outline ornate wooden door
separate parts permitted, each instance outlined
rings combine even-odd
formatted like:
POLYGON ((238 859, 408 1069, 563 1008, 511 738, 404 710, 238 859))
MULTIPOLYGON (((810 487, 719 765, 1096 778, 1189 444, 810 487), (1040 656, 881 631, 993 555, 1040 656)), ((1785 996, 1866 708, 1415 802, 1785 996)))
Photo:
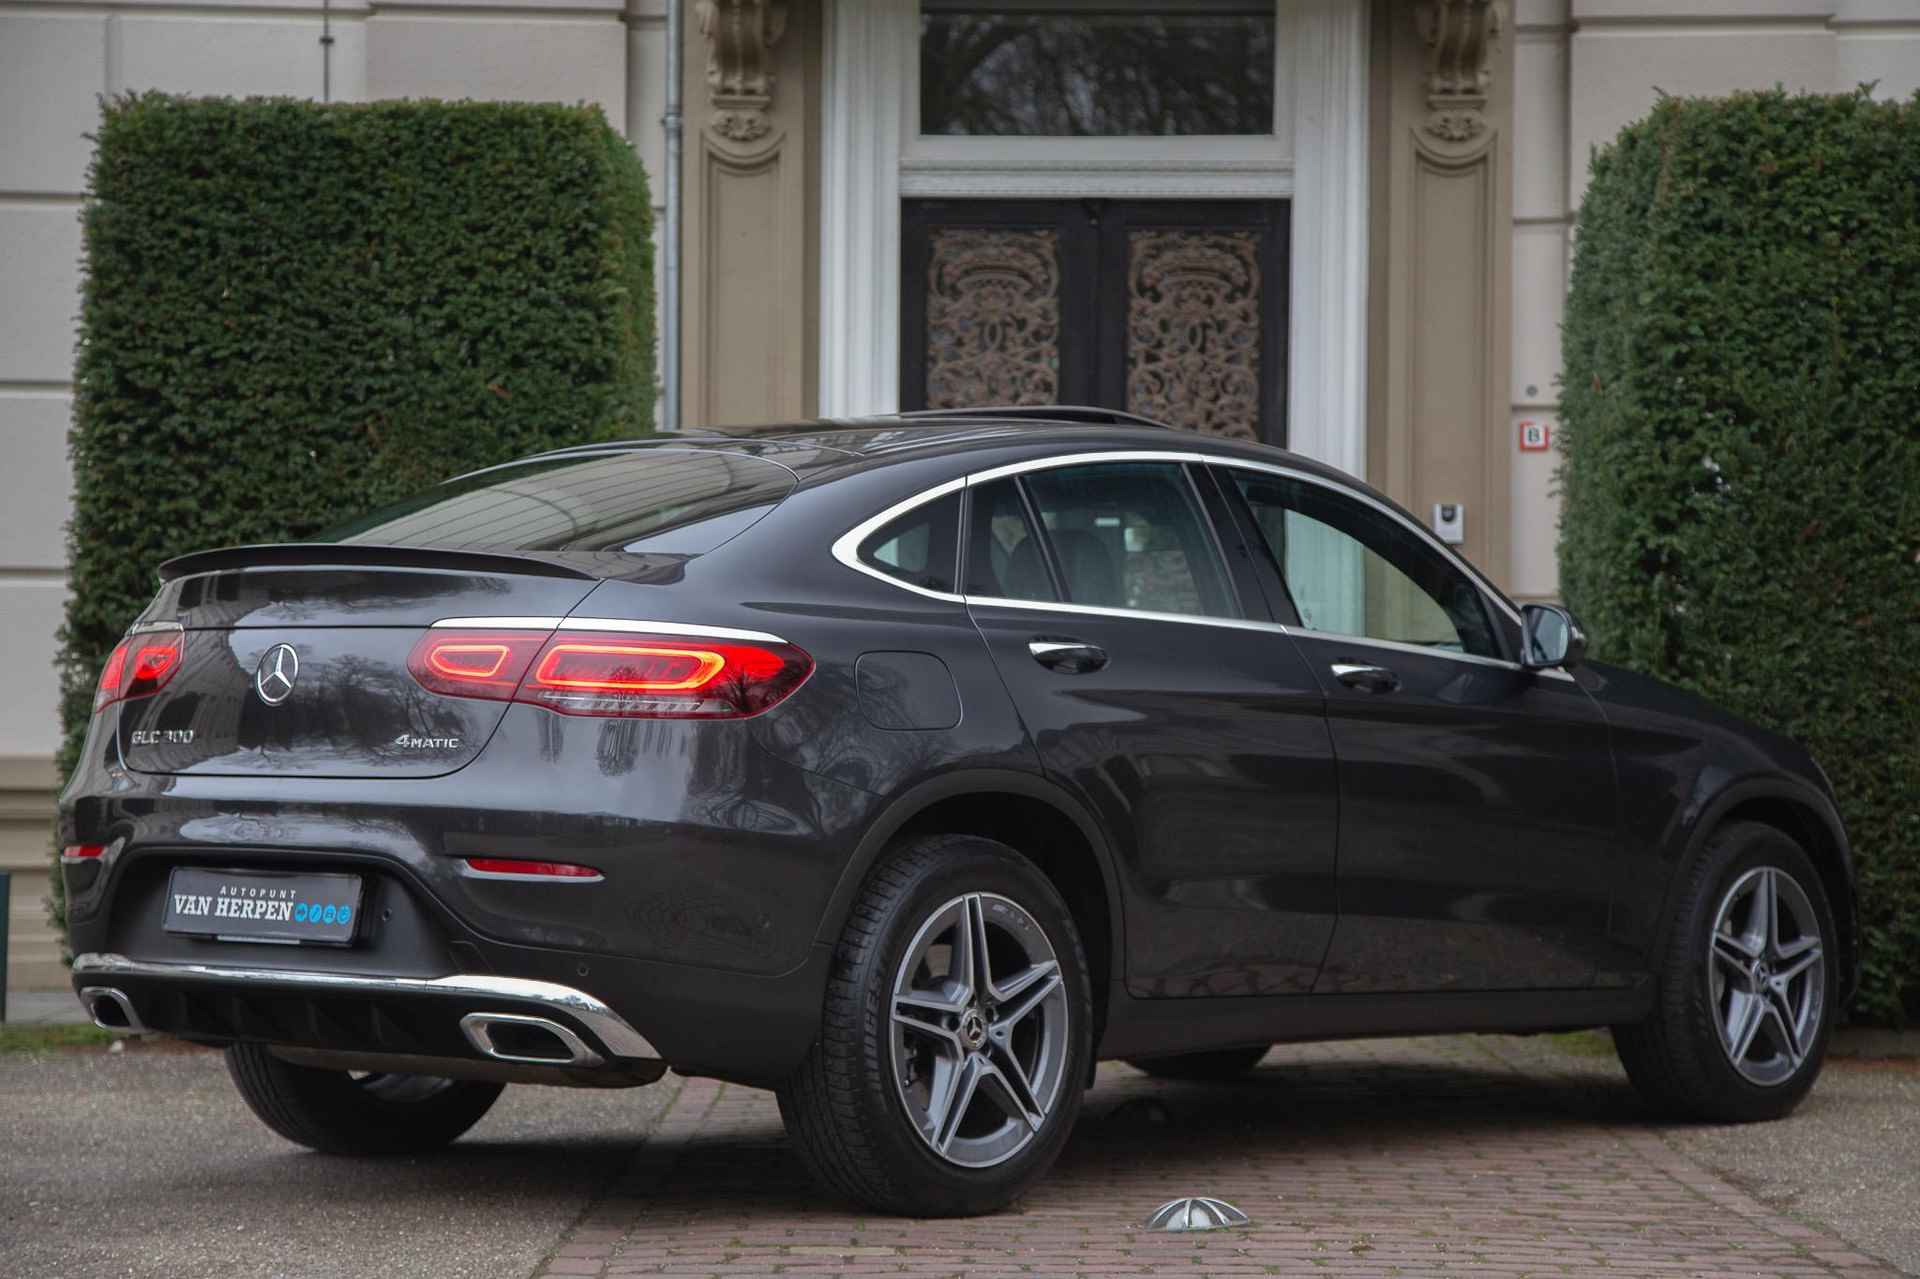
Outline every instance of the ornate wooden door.
POLYGON ((1287 208, 1285 201, 909 200, 903 206, 902 408, 1059 403, 1121 407, 1195 431, 1285 443, 1287 208))

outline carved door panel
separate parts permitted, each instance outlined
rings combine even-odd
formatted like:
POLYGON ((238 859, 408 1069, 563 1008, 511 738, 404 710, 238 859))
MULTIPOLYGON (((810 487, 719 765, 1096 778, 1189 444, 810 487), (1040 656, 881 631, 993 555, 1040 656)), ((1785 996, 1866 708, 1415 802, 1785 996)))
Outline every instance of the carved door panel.
POLYGON ((1059 403, 1116 406, 1201 432, 1285 443, 1287 208, 1283 201, 1017 201, 907 200, 903 210, 902 406, 906 408, 1059 403))

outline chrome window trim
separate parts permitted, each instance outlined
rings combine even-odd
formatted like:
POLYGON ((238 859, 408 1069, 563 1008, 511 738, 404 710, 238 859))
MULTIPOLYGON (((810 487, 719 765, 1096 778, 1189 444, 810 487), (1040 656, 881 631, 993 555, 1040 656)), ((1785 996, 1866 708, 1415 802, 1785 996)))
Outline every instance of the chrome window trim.
POLYGON ((153 621, 134 625, 126 632, 124 638, 129 638, 138 635, 162 632, 181 632, 185 629, 180 621, 153 621))
POLYGON ((941 592, 906 582, 861 561, 858 554, 859 547, 870 535, 891 521, 921 506, 969 486, 973 477, 963 476, 934 486, 888 507, 851 528, 832 543, 831 554, 843 565, 893 587, 924 597, 951 603, 965 603, 965 597, 958 593, 941 592))
POLYGON ((466 629, 595 631, 685 636, 785 644, 789 642, 779 635, 750 629, 652 620, 635 620, 589 617, 565 617, 501 616, 497 617, 463 617, 442 619, 432 623, 430 629, 453 628, 466 629))
POLYGON ((1033 601, 987 596, 962 596, 964 603, 973 606, 1041 611, 1129 620, 1155 621, 1194 625, 1201 625, 1286 634, 1291 632, 1284 624, 1241 618, 1232 618, 1192 614, 1181 614, 1043 601, 1033 601))
POLYGON ((253 987, 374 994, 411 994, 513 999, 535 1003, 570 1015, 591 1030, 618 1058, 658 1059, 660 1054, 641 1033, 604 1002, 584 991, 547 981, 482 974, 457 974, 431 979, 304 970, 283 970, 135 960, 115 953, 83 953, 73 960, 74 973, 99 976, 128 975, 193 982, 224 982, 253 987))
MULTIPOLYGON (((1185 450, 1120 449, 1082 452, 1022 460, 949 480, 895 503, 851 528, 831 545, 832 555, 844 566, 900 590, 949 603, 1228 627, 1329 638, 1514 670, 1529 670, 1519 661, 1428 648, 1386 640, 1324 632, 1269 622, 1106 608, 1056 602, 1026 601, 934 591, 907 583, 859 561, 859 544, 876 529, 924 504, 958 490, 1010 476, 1059 467, 1114 462, 1163 462, 1238 468, 1296 479, 1358 502, 1384 514, 1415 533, 1425 545, 1439 552, 1445 561, 1463 572, 1488 605, 1517 626, 1525 627, 1521 616, 1474 566, 1412 518, 1350 485, 1294 467, 1233 456, 1185 450)), ((1535 674, 1571 681, 1573 677, 1561 668, 1536 668, 1535 674)))

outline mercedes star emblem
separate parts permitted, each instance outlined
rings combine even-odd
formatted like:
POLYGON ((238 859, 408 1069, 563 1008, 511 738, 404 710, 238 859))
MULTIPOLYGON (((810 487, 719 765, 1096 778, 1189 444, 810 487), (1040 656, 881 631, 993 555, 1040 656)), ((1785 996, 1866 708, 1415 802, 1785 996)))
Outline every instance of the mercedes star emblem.
POLYGON ((298 675, 299 663, 296 651, 291 645, 280 643, 269 649, 262 657, 256 669, 254 685, 260 700, 270 706, 278 706, 291 696, 298 675))

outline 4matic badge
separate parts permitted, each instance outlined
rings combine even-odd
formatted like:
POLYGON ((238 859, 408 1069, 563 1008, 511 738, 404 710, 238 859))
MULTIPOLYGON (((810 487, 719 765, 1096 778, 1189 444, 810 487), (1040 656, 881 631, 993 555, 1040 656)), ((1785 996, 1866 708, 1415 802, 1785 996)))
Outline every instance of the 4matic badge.
POLYGON ((392 744, 398 749, 419 751, 430 750, 459 750, 463 740, 457 736, 440 737, 419 735, 407 731, 395 738, 392 744))

